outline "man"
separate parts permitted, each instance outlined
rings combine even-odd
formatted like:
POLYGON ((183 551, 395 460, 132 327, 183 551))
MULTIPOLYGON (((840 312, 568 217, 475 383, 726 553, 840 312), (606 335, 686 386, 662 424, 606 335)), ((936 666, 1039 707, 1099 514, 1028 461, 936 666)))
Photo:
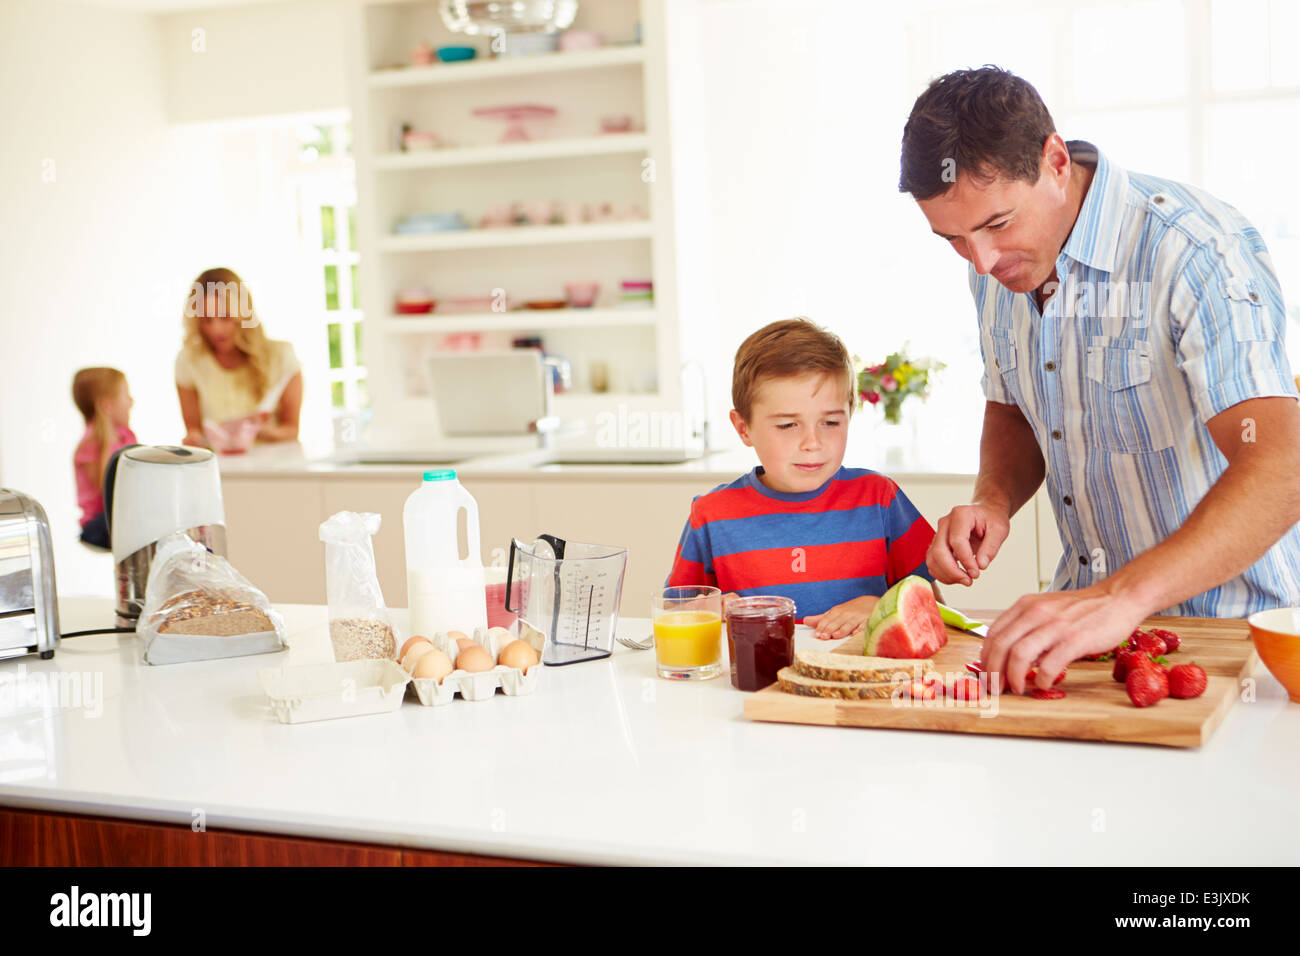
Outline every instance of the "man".
POLYGON ((940 521, 926 561, 937 582, 970 584, 988 567, 1008 534, 1010 519, 1046 479, 1064 551, 1049 593, 1024 596, 992 623, 982 660, 1021 693, 1027 668, 1039 664, 1036 685, 1045 688, 1073 659, 1113 648, 1151 613, 1240 618, 1262 608, 1300 604, 1300 408, 1284 345, 1285 312, 1278 282, 1260 234, 1234 209, 1198 189, 1120 169, 1087 142, 1064 143, 1038 93, 1027 82, 1002 70, 987 68, 941 76, 916 101, 903 134, 900 190, 912 194, 933 230, 967 261, 981 334, 986 402, 980 469, 971 504, 956 507, 940 521))

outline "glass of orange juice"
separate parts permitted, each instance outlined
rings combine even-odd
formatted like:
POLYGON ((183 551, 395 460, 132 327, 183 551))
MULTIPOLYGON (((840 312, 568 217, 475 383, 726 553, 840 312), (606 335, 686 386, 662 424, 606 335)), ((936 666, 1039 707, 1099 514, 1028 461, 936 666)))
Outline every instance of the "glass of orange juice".
POLYGON ((706 680, 720 676, 724 670, 724 657, 721 638, 721 593, 718 588, 709 586, 674 586, 664 588, 654 596, 652 604, 653 629, 658 672, 662 678, 678 680, 706 680))

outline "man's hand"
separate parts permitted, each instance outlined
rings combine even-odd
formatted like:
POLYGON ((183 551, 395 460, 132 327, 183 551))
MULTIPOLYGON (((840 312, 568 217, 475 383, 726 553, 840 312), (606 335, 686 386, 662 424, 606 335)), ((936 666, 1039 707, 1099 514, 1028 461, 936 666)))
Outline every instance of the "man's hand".
POLYGON ((989 504, 976 503, 956 507, 939 521, 935 536, 927 554, 927 567, 937 582, 948 584, 958 583, 969 586, 992 561, 1009 534, 1010 520, 1006 510, 989 504))
POLYGON ((879 597, 867 595, 835 606, 822 614, 807 616, 802 620, 804 624, 815 628, 814 636, 821 640, 829 640, 847 637, 866 623, 879 600, 879 597))
POLYGON ((1117 594, 1103 582, 1085 589, 1023 596, 992 623, 983 643, 981 662, 986 671, 1002 673, 1006 682, 1017 695, 1025 690, 1025 676, 1029 668, 1036 667, 1035 685, 1042 689, 1050 688, 1054 679, 1072 662, 1085 655, 1109 651, 1128 637, 1147 615, 1143 608, 1130 599, 1117 594))

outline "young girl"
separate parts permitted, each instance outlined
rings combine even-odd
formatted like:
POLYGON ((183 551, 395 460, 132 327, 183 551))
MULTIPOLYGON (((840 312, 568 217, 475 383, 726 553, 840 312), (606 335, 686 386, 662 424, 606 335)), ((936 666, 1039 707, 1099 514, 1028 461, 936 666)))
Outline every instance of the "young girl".
POLYGON ((74 377, 72 388, 73 400, 86 422, 86 429, 74 453, 78 505, 82 508, 82 541, 103 548, 111 547, 103 497, 104 470, 112 453, 122 446, 137 443, 137 438, 129 427, 129 414, 133 403, 124 374, 117 369, 105 367, 80 369, 74 377))

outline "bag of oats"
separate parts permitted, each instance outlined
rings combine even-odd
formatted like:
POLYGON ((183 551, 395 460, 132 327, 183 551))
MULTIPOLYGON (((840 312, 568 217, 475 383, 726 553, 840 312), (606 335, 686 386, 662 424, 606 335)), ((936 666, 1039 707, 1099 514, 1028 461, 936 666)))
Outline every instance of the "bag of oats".
POLYGON ((368 659, 396 659, 398 639, 378 583, 372 537, 380 529, 381 515, 343 511, 335 514, 320 525, 319 535, 326 547, 326 581, 330 637, 336 662, 368 659))

